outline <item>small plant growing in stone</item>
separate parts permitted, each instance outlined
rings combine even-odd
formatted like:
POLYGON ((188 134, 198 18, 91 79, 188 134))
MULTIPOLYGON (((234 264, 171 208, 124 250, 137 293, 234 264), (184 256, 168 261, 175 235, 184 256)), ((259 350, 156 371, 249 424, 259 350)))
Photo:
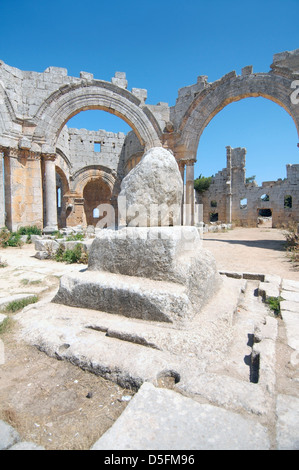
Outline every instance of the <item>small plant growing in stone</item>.
POLYGON ((84 239, 84 235, 81 233, 76 233, 78 234, 71 235, 67 237, 66 241, 82 241, 84 239))
POLYGON ((25 299, 16 300, 11 302, 5 307, 3 311, 6 313, 14 313, 21 310, 26 306, 30 304, 35 303, 38 301, 38 297, 36 296, 31 296, 33 297, 23 298, 25 299))
POLYGON ((55 257, 54 257, 56 261, 69 263, 67 264, 78 263, 87 264, 88 262, 88 255, 85 251, 82 244, 78 244, 73 248, 75 249, 65 249, 64 245, 62 244, 58 249, 56 252, 55 257))
POLYGON ((266 300, 266 302, 271 310, 273 311, 275 316, 281 318, 280 303, 283 299, 284 300, 283 298, 279 296, 280 297, 268 297, 266 300))

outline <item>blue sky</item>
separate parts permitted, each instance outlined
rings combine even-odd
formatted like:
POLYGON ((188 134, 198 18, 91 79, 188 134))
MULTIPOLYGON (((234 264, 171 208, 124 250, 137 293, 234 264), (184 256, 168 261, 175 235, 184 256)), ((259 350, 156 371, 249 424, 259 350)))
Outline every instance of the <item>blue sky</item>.
MULTIPOLYGON (((0 48, 0 59, 10 65, 21 69, 42 72, 49 66, 66 67, 69 75, 79 76, 81 70, 93 73, 95 78, 110 81, 116 71, 126 71, 129 91, 134 87, 148 89, 147 104, 156 104, 161 101, 174 105, 177 97, 178 89, 196 83, 198 75, 207 75, 209 83, 234 70, 239 74, 244 66, 252 64, 255 72, 269 72, 274 53, 299 48, 299 33, 298 22, 299 0, 254 0, 247 2, 232 0, 180 0, 127 1, 77 0, 0 0, 1 35, 0 48)), ((299 162, 298 135, 291 117, 279 105, 262 98, 250 98, 227 106, 209 123, 200 140, 194 176, 214 174, 226 165, 226 145, 247 147, 246 167, 248 176, 257 175, 257 182, 285 177, 285 164, 299 162)), ((69 126, 128 132, 128 126, 121 120, 102 111, 88 111, 78 115, 69 122, 69 126)))

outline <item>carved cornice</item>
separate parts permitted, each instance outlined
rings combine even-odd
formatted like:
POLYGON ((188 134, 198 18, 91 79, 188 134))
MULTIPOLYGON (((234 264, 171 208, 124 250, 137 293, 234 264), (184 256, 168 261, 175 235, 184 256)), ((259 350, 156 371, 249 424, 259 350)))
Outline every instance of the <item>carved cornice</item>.
POLYGON ((14 148, 8 147, 0 147, 0 152, 3 152, 5 156, 9 157, 10 158, 23 158, 29 161, 33 161, 42 159, 41 158, 41 156, 40 152, 35 152, 25 149, 14 148))

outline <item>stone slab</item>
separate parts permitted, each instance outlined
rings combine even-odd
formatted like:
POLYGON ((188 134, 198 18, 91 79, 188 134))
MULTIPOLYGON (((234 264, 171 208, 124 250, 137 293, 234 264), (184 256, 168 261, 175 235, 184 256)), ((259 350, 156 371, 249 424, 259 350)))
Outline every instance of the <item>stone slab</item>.
POLYGON ((18 450, 22 451, 27 450, 33 451, 31 450, 46 450, 45 448, 36 444, 32 442, 23 441, 15 444, 7 450, 15 451, 13 450, 18 450))
POLYGON ((280 306, 282 313, 285 309, 285 311, 290 311, 299 314, 299 303, 297 302, 286 300, 284 300, 280 302, 280 306))
POLYGON ((299 306, 299 292, 296 292, 284 290, 281 293, 281 297, 285 300, 295 302, 297 302, 299 306))
POLYGON ((278 450, 299 450, 299 398, 297 397, 285 395, 278 395, 277 400, 276 413, 278 418, 276 427, 277 447, 278 450))
POLYGON ((299 351, 299 317, 298 313, 291 312, 289 311, 283 310, 281 313, 283 321, 284 321, 286 329, 286 332, 288 345, 297 351, 299 351))
POLYGON ((4 322, 7 317, 6 315, 2 314, 0 314, 0 325, 4 322))
POLYGON ((13 427, 1 420, 0 421, 0 450, 6 450, 15 444, 20 441, 20 436, 16 430, 13 427))
POLYGON ((186 450, 268 450, 270 446, 269 439, 266 428, 250 419, 246 419, 235 413, 208 404, 200 404, 193 400, 170 390, 155 388, 152 384, 144 383, 120 417, 106 433, 93 445, 92 450, 186 450))
POLYGON ((291 291, 299 293, 299 282, 297 281, 283 279, 282 284, 282 289, 285 290, 291 291))
POLYGON ((270 297, 279 297, 280 293, 280 290, 277 284, 273 283, 261 282, 260 281, 258 289, 259 295, 266 299, 270 297))
POLYGON ((98 272, 86 271, 82 273, 72 273, 61 277, 59 290, 52 302, 78 307, 87 308, 100 311, 122 315, 133 318, 138 318, 153 321, 176 322, 193 316, 194 312, 188 297, 186 289, 181 285, 136 277, 104 272, 98 272))

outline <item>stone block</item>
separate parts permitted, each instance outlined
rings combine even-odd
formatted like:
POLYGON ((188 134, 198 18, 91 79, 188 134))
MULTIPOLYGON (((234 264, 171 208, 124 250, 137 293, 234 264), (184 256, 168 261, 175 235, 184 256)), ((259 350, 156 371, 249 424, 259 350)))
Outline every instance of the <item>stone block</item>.
POLYGON ((111 313, 119 313, 126 316, 150 320, 175 322, 193 317, 219 288, 221 280, 217 270, 215 261, 211 253, 201 247, 201 241, 196 227, 179 227, 131 228, 127 227, 117 231, 104 229, 92 243, 89 255, 88 269, 86 272, 65 276, 61 280, 59 290, 53 302, 105 311, 111 313))
POLYGON ((38 450, 38 451, 42 450, 46 450, 45 448, 36 444, 32 442, 22 441, 24 442, 19 442, 15 444, 7 450, 15 451, 13 450, 22 450, 20 451, 28 450, 32 451, 33 450, 38 450))
POLYGON ((130 172, 123 180, 121 184, 121 190, 118 201, 119 206, 124 224, 126 223, 130 226, 145 226, 149 227, 160 226, 180 225, 181 209, 181 205, 183 190, 183 184, 178 165, 174 157, 168 150, 159 147, 151 149, 145 153, 137 166, 133 168, 130 172))
POLYGON ((299 398, 297 397, 285 395, 278 395, 277 400, 276 410, 277 418, 276 432, 277 440, 277 450, 299 450, 299 398))
POLYGON ((171 390, 155 388, 152 384, 144 383, 128 405, 120 417, 108 431, 92 446, 91 450, 119 450, 123 449, 132 450, 142 449, 147 450, 231 450, 268 450, 270 446, 267 430, 253 420, 245 418, 237 414, 211 405, 198 403, 190 398, 185 397, 171 390))
POLYGON ((35 241, 35 249, 38 251, 45 251, 49 253, 55 253, 59 247, 59 243, 57 241, 49 239, 38 239, 36 240, 35 241))

